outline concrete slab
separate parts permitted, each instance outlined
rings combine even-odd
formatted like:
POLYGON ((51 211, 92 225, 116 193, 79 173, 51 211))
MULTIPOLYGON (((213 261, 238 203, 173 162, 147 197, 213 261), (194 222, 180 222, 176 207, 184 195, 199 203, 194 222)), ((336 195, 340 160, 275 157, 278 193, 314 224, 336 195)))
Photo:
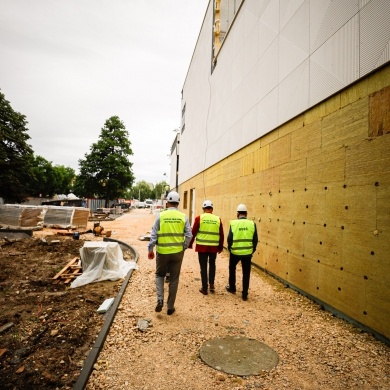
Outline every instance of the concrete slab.
POLYGON ((33 234, 32 230, 9 229, 8 229, 0 229, 0 236, 1 238, 5 237, 9 239, 19 239, 30 238, 34 235, 33 234))
POLYGON ((200 350, 200 356, 203 361, 211 367, 219 371, 240 376, 259 375, 262 371, 266 371, 275 367, 278 363, 278 357, 277 353, 265 344, 250 338, 235 336, 229 336, 222 338, 216 338, 206 341, 202 346, 200 350))

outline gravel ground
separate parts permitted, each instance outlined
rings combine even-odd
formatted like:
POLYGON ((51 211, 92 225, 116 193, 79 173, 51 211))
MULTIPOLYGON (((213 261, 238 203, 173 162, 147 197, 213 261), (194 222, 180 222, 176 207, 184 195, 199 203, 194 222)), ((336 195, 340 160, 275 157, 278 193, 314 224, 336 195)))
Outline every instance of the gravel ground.
MULTIPOLYGON (((147 260, 147 242, 138 239, 152 229, 154 215, 147 210, 134 210, 115 221, 102 223, 106 230, 112 230, 112 237, 127 242, 140 253, 139 269, 132 275, 103 348, 87 385, 87 389, 162 389, 307 389, 390 389, 390 347, 344 321, 333 316, 308 299, 281 284, 271 277, 253 268, 248 301, 241 301, 239 283, 236 296, 225 292, 228 272, 228 253, 222 253, 217 259, 216 293, 205 296, 199 292, 200 284, 199 266, 196 252, 190 249, 185 252, 176 304, 176 313, 167 317, 165 306, 161 313, 155 313, 156 300, 154 278, 155 260, 147 260), (260 375, 243 377, 224 373, 211 368, 201 360, 199 354, 200 348, 207 339, 233 335, 252 338, 266 344, 279 354, 279 363, 275 368, 260 375), (137 325, 141 319, 151 320, 146 331, 140 331, 137 325)), ((241 271, 238 267, 236 279, 241 280, 241 271)))

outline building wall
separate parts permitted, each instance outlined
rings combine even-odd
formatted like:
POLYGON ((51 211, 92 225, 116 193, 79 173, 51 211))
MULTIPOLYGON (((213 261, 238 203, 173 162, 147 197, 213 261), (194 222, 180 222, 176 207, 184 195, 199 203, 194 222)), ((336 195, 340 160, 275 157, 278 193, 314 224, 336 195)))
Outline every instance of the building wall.
MULTIPOLYGON (((211 199, 215 207, 214 212, 222 218, 226 231, 230 219, 235 218, 237 204, 246 203, 250 216, 257 224, 260 242, 253 260, 255 264, 346 317, 389 339, 390 333, 390 147, 390 62, 381 68, 285 123, 180 184, 179 189, 184 210, 190 216, 200 214, 203 199, 211 199)), ((181 159, 187 158, 181 153, 181 159)))
MULTIPOLYGON (((219 2, 210 1, 183 87, 182 100, 183 117, 181 125, 179 183, 185 181, 261 137, 390 61, 390 0, 244 0, 241 4, 230 24, 214 62, 213 46, 216 18, 213 5, 219 2)), ((229 7, 234 2, 220 1, 222 19, 224 7, 229 7)), ((177 166, 174 159, 171 166, 177 166)), ((171 186, 175 184, 171 176, 171 186)))

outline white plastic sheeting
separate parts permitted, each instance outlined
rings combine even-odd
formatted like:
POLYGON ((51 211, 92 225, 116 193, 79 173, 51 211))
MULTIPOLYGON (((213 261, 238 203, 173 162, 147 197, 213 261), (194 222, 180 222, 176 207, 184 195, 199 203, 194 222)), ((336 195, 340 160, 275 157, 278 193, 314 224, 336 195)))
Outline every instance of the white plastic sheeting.
POLYGON ((82 275, 79 276, 69 285, 73 288, 98 281, 109 280, 113 281, 125 277, 130 270, 138 268, 136 262, 132 261, 125 261, 120 246, 117 242, 102 242, 86 241, 80 251, 81 264, 83 271, 82 275))

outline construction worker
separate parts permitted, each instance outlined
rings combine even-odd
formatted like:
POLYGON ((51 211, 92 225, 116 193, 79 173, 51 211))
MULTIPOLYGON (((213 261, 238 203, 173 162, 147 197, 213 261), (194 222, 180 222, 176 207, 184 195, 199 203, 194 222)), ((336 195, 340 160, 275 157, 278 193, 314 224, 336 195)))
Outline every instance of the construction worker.
POLYGON ((215 287, 216 261, 217 253, 221 253, 223 249, 224 237, 223 225, 220 217, 213 214, 213 203, 209 200, 205 200, 202 205, 203 213, 195 218, 192 230, 192 234, 193 236, 189 245, 191 249, 195 238, 196 240, 196 244, 195 251, 198 252, 198 256, 202 286, 199 291, 204 295, 208 295, 208 286, 210 289, 211 294, 215 292, 215 287))
POLYGON ((150 240, 148 246, 148 259, 154 259, 154 255, 153 249, 156 244, 156 285, 157 303, 155 311, 160 313, 164 304, 164 277, 166 276, 168 266, 170 273, 167 304, 167 314, 172 315, 175 311, 175 301, 178 288, 180 272, 185 249, 187 249, 192 236, 190 223, 186 215, 177 209, 181 198, 177 192, 173 191, 167 195, 167 209, 156 215, 156 219, 151 232, 150 240))
POLYGON ((229 261, 229 283, 226 287, 226 290, 231 293, 236 293, 236 266, 241 260, 242 270, 242 298, 245 302, 248 297, 248 292, 249 288, 252 256, 256 249, 258 242, 258 238, 256 224, 252 221, 247 219, 247 207, 243 204, 239 204, 237 208, 237 219, 230 221, 230 227, 227 241, 230 254, 229 261))

